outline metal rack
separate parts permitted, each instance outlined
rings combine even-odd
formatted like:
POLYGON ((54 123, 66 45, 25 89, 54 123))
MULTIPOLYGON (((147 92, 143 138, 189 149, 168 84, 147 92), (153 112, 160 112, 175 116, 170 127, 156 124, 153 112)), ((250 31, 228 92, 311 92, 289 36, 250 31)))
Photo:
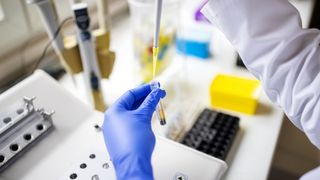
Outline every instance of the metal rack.
POLYGON ((30 98, 25 96, 22 101, 17 103, 5 110, 0 113, 0 173, 7 167, 15 161, 29 149, 31 148, 39 141, 48 133, 53 129, 54 125, 51 117, 54 113, 54 111, 48 112, 41 108, 35 108, 33 101, 35 100, 35 97, 30 98))

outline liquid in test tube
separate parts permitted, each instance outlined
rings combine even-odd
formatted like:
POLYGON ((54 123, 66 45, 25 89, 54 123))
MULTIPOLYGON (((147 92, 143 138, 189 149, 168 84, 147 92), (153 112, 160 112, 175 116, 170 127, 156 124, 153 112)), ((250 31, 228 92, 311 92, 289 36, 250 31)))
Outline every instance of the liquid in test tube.
MULTIPOLYGON (((166 123, 166 121, 164 111, 161 100, 160 99, 159 103, 156 108, 156 113, 160 122, 161 125, 165 125, 166 123)), ((152 81, 150 84, 151 90, 153 90, 159 88, 159 83, 156 81, 152 81)))

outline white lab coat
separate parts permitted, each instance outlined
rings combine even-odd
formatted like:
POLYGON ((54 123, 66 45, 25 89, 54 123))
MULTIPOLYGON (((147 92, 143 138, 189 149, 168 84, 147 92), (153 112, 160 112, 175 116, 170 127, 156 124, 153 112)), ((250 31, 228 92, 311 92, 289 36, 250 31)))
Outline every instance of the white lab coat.
MULTIPOLYGON (((282 108, 294 125, 304 132, 312 143, 320 150, 320 31, 316 29, 303 29, 298 11, 286 0, 209 0, 202 10, 202 13, 214 24, 221 30, 237 50, 249 70, 262 82, 265 92, 271 100, 282 108)), ((316 169, 302 177, 301 179, 315 179, 320 180, 320 171, 316 169)))

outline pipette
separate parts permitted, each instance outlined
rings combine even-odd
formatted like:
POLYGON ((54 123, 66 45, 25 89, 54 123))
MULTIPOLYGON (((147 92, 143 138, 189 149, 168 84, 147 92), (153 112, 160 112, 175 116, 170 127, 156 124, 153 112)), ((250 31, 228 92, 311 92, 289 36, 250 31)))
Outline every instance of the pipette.
POLYGON ((153 79, 155 78, 156 68, 158 56, 159 50, 159 39, 161 18, 162 8, 162 0, 156 0, 155 9, 155 27, 154 31, 153 46, 153 79))
MULTIPOLYGON (((155 25, 153 43, 153 81, 149 84, 151 85, 151 89, 154 89, 159 88, 159 83, 155 81, 156 70, 158 57, 159 49, 159 41, 160 27, 162 8, 162 0, 156 0, 155 11, 155 25)), ((165 125, 166 123, 165 115, 164 112, 161 100, 160 101, 156 108, 156 112, 159 119, 161 125, 165 125)))

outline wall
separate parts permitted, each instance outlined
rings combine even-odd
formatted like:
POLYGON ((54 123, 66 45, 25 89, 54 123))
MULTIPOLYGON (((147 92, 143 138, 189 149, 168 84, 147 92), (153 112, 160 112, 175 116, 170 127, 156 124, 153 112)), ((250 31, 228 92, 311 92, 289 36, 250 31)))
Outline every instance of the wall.
MULTIPOLYGON (((39 57, 45 45, 48 41, 43 25, 35 5, 30 5, 25 2, 27 0, 0 0, 4 13, 4 19, 0 21, 0 89, 9 82, 18 78, 25 74, 39 57)), ((73 15, 68 0, 54 0, 60 21, 73 15)), ((127 0, 107 0, 111 2, 109 7, 111 14, 120 9, 126 4, 127 0)), ((92 15, 92 24, 96 26, 96 19, 95 8, 96 0, 82 0, 89 4, 90 11, 90 15, 92 15)), ((69 32, 73 32, 75 27, 71 24, 65 28, 69 32)), ((49 50, 48 55, 55 55, 49 50)), ((56 57, 51 57, 51 59, 56 59, 56 57)))
MULTIPOLYGON (((4 13, 4 19, 0 23, 0 35, 1 39, 0 48, 0 56, 11 50, 27 40, 44 31, 44 29, 40 18, 35 5, 30 5, 25 2, 25 0, 1 0, 2 5, 4 13)), ((62 0, 55 0, 56 7, 58 11, 59 19, 61 20, 67 17, 72 16, 71 8, 69 4, 69 1, 65 0, 61 1, 62 0)), ((85 0, 91 7, 95 5, 95 0, 85 0)))

